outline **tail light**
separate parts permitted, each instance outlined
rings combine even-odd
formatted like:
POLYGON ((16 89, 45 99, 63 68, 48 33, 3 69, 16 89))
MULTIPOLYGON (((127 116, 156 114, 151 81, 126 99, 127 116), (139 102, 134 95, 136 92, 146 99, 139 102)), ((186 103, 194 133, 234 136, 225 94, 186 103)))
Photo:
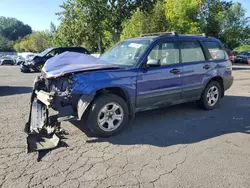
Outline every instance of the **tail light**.
POLYGON ((231 62, 233 62, 233 53, 231 51, 227 51, 227 53, 231 62))
POLYGON ((232 61, 230 61, 230 75, 232 75, 232 61))
POLYGON ((228 55, 230 62, 229 60, 230 64, 230 75, 232 75, 232 69, 233 59, 233 55, 231 51, 227 51, 227 55, 228 55))
POLYGON ((247 59, 248 64, 250 67, 250 59, 247 59))

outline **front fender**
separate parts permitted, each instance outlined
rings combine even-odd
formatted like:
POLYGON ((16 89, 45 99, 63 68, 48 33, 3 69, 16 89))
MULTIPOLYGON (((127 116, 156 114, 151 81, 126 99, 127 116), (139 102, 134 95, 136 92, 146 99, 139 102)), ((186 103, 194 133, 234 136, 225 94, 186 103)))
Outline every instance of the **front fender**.
MULTIPOLYGON (((81 96, 79 101, 78 99, 78 102, 77 107, 78 115, 78 119, 81 119, 84 113, 93 99, 94 99, 96 93, 100 90, 102 90, 112 88, 121 88, 126 94, 128 100, 133 102, 130 102, 129 107, 133 107, 135 103, 134 101, 136 97, 136 78, 137 74, 136 71, 130 70, 117 70, 115 71, 107 71, 84 73, 75 74, 73 78, 74 82, 75 82, 72 88, 72 94, 79 95, 81 96)), ((129 110, 132 112, 135 110, 129 110)))
POLYGON ((135 97, 136 95, 136 79, 137 73, 134 71, 114 71, 112 72, 95 72, 85 73, 75 74, 73 79, 75 83, 72 89, 72 93, 81 95, 82 94, 92 95, 93 94, 97 91, 102 89, 116 87, 121 88, 127 92, 130 97, 135 97))

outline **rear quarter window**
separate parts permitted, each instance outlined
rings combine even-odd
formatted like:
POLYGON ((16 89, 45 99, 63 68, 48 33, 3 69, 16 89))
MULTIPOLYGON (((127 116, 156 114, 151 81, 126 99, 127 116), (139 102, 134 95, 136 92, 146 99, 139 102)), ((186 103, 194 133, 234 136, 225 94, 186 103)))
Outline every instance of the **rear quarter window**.
POLYGON ((203 42, 205 47, 207 48, 211 56, 211 59, 216 60, 221 60, 225 59, 225 53, 221 46, 216 42, 203 42))

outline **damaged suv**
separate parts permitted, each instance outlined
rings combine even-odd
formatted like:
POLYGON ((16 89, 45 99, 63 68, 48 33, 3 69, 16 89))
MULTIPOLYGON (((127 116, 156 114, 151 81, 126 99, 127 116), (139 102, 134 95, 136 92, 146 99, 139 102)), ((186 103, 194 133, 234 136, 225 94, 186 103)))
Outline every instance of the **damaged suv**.
POLYGON ((63 53, 67 51, 72 52, 76 52, 85 54, 89 54, 88 50, 82 47, 58 47, 54 48, 49 48, 38 54, 30 58, 29 58, 24 62, 20 64, 20 68, 21 72, 27 73, 32 71, 39 72, 40 72, 43 66, 47 60, 59 54, 63 53))
POLYGON ((134 118, 136 112, 192 101, 198 101, 201 107, 208 110, 214 109, 218 105, 226 90, 230 88, 233 82, 232 71, 232 67, 230 61, 223 45, 218 39, 201 35, 179 35, 175 32, 167 33, 154 33, 131 39, 120 42, 101 56, 97 58, 87 55, 71 52, 66 52, 48 60, 42 70, 42 75, 35 80, 31 103, 30 118, 25 129, 31 134, 36 133, 46 135, 51 135, 55 133, 61 121, 65 121, 75 119, 80 120, 84 119, 88 127, 95 135, 103 137, 108 137, 116 134, 122 130, 127 124, 129 120, 134 118))

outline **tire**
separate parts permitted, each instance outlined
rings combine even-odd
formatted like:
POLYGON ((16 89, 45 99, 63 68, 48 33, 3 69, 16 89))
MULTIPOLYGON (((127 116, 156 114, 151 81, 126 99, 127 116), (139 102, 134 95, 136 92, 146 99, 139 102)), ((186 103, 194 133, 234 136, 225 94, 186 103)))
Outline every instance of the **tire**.
POLYGON ((89 129, 95 136, 104 137, 109 137, 117 134, 127 125, 129 118, 129 112, 128 107, 125 101, 120 97, 114 94, 109 93, 98 96, 92 103, 91 103, 88 109, 87 120, 87 124, 89 129), (109 124, 111 121, 113 125, 113 130, 109 124), (115 119, 116 115, 121 120, 115 119), (115 110, 112 110, 113 108, 115 109, 115 107, 119 107, 115 110))
POLYGON ((41 72, 41 71, 43 67, 43 65, 39 64, 41 65, 36 65, 35 68, 35 72, 41 72))
POLYGON ((203 92, 199 101, 200 107, 206 110, 211 110, 215 108, 219 105, 222 94, 222 89, 220 84, 216 81, 211 81, 206 87, 203 92), (213 93, 213 94, 208 97, 209 94, 207 93, 213 93), (217 94, 214 94, 216 93, 215 91, 217 90, 217 94), (213 95, 214 97, 214 98, 212 97, 213 95), (212 100, 210 99, 213 98, 212 100))
POLYGON ((21 72, 26 73, 30 73, 30 70, 28 69, 23 69, 25 70, 21 70, 21 72))

